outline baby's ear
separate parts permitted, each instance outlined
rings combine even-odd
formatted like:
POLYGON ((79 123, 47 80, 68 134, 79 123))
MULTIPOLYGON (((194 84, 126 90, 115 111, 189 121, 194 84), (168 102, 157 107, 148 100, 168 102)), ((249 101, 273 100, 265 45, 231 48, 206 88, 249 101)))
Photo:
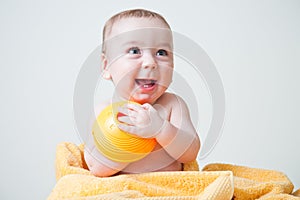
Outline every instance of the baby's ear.
POLYGON ((105 79, 109 80, 111 79, 111 75, 109 71, 108 72, 108 67, 107 63, 108 63, 106 56, 103 52, 101 55, 101 67, 102 77, 105 79))

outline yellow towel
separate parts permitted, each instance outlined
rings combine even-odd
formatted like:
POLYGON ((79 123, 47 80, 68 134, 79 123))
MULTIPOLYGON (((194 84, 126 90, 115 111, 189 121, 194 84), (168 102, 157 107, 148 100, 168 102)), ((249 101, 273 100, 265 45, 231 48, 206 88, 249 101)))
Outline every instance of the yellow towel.
POLYGON ((201 199, 224 200, 233 198, 235 199, 258 199, 262 200, 281 199, 300 199, 299 194, 299 190, 292 195, 293 185, 287 177, 280 172, 269 170, 264 170, 226 164, 211 164, 204 167, 202 172, 198 172, 198 166, 196 161, 184 165, 184 171, 178 172, 158 172, 112 176, 114 177, 101 178, 93 176, 88 170, 85 162, 83 158, 83 145, 78 146, 71 143, 62 143, 57 146, 56 165, 56 174, 57 182, 48 199, 49 200, 65 199, 80 200, 85 199, 89 200, 108 199, 126 199, 130 198, 139 199, 201 199))
POLYGON ((293 190, 294 186, 293 185, 286 175, 280 172, 272 170, 260 169, 251 168, 242 166, 238 166, 229 164, 210 164, 201 169, 204 171, 232 171, 234 178, 234 200, 254 199, 265 200, 279 200, 291 199, 293 200, 300 199, 300 195, 296 193, 291 194, 293 190))
POLYGON ((70 199, 87 199, 91 200, 100 199, 125 199, 129 198, 144 199, 203 199, 222 200, 231 199, 233 192, 233 181, 232 172, 228 171, 218 172, 205 172, 193 171, 198 169, 197 161, 183 165, 185 171, 175 172, 155 172, 149 173, 121 175, 104 178, 95 177, 88 171, 83 158, 83 145, 77 146, 71 143, 63 143, 58 145, 57 149, 56 166, 56 177, 58 181, 52 192, 47 200, 70 199))

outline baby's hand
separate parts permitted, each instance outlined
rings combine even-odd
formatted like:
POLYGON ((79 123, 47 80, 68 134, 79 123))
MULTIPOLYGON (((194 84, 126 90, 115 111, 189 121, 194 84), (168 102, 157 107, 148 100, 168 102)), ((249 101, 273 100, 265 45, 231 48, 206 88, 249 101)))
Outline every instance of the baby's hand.
POLYGON ((160 131, 163 127, 165 120, 163 120, 156 109, 151 105, 147 103, 142 105, 132 104, 127 104, 122 107, 119 108, 119 112, 125 114, 125 116, 122 116, 118 117, 118 120, 123 123, 118 124, 118 127, 122 130, 126 132, 130 133, 143 138, 155 138, 156 136, 160 131))

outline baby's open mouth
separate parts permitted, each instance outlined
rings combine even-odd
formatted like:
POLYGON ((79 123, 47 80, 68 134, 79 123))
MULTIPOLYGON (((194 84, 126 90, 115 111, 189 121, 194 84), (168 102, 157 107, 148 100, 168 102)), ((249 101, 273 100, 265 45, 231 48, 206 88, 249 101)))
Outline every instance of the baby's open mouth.
POLYGON ((140 86, 141 87, 145 88, 149 88, 153 87, 156 83, 156 80, 150 79, 135 79, 136 84, 140 86))

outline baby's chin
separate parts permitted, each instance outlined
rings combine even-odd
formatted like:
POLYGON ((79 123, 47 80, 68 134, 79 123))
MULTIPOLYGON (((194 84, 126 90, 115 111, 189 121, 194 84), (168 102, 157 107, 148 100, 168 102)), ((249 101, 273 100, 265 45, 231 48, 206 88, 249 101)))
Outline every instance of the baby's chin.
POLYGON ((132 101, 136 102, 140 104, 146 104, 144 103, 154 104, 157 99, 158 98, 153 98, 153 96, 148 94, 140 94, 138 95, 137 95, 130 97, 130 101, 132 101))
POLYGON ((133 101, 142 104, 148 103, 152 105, 165 93, 166 89, 167 88, 162 87, 158 87, 156 91, 153 93, 137 93, 133 95, 130 97, 131 101, 133 101))
POLYGON ((121 93, 123 92, 119 91, 118 95, 119 93, 120 100, 127 100, 132 101, 137 103, 142 104, 148 103, 152 105, 163 95, 166 90, 166 88, 164 87, 158 87, 154 90, 156 91, 148 92, 141 92, 141 91, 137 89, 134 93, 128 94, 127 92, 125 93, 121 93))
POLYGON ((152 100, 147 98, 131 98, 131 101, 133 101, 140 104, 145 104, 146 103, 153 104, 155 101, 152 100))

